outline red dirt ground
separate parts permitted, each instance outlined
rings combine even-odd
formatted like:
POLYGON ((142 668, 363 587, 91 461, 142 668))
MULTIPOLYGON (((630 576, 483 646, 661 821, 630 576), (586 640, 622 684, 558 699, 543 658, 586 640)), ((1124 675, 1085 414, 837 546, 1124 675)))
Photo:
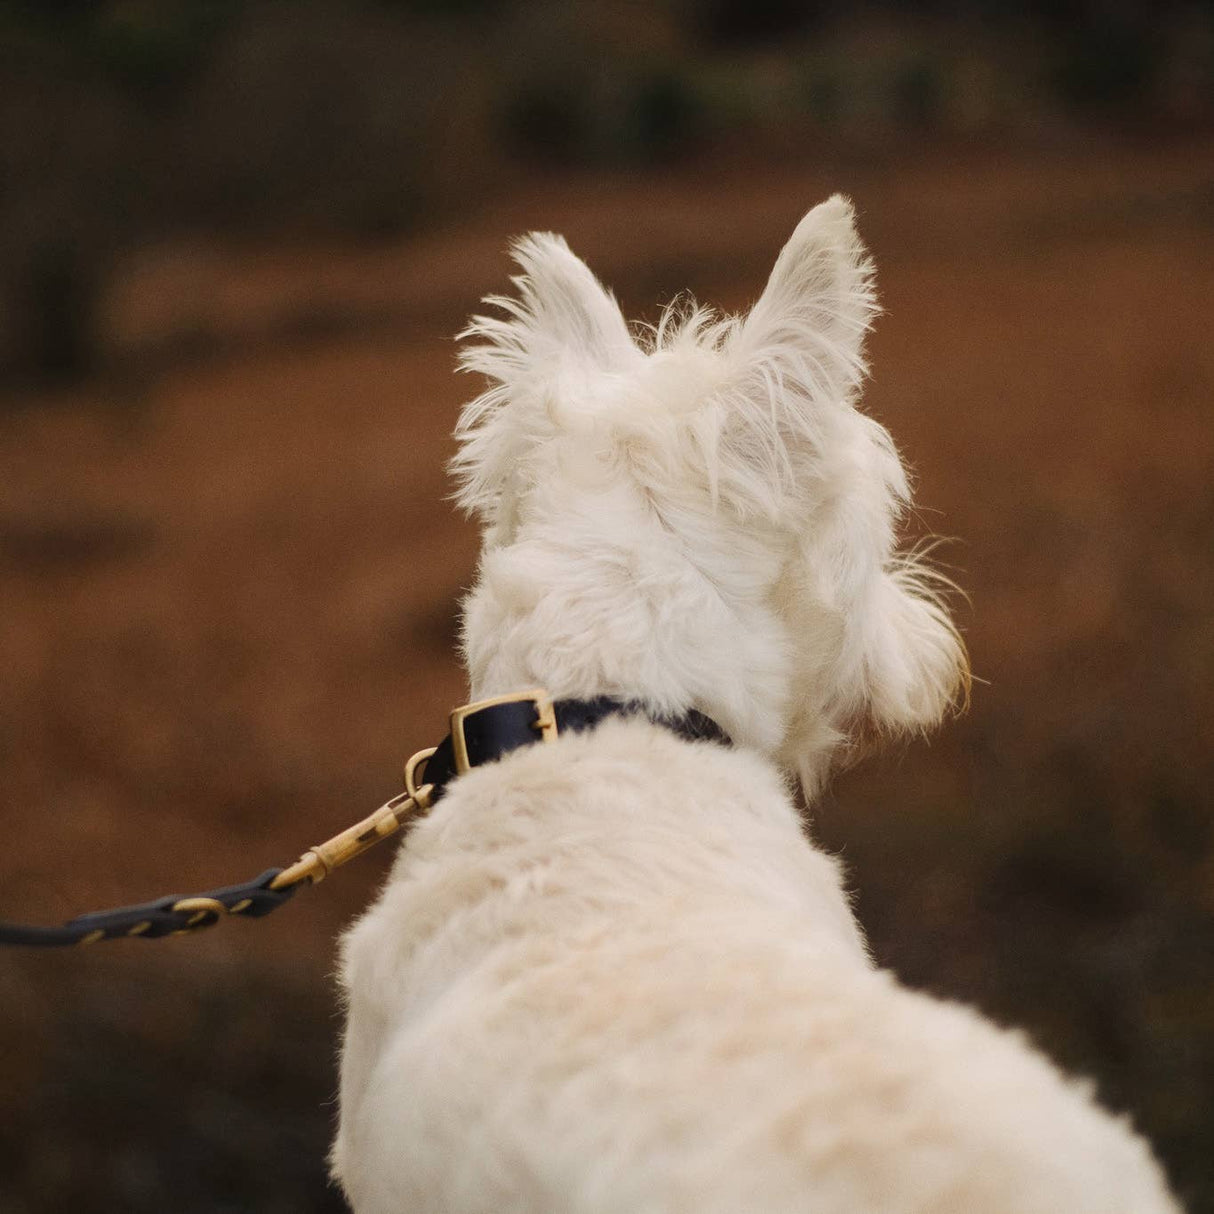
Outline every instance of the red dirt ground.
MULTIPOLYGON (((503 287, 507 236, 532 227, 560 229, 638 315, 684 288, 730 308, 746 304, 800 213, 836 188, 853 194, 877 261, 883 303, 867 400, 917 470, 919 510, 909 529, 958 537, 943 555, 973 602, 959 611, 979 681, 969 717, 843 777, 815 815, 815 830, 850 860, 877 952, 911 979, 1025 1022, 1056 1053, 1091 1072, 1157 1136, 1196 1209, 1214 1210, 1214 1174, 1199 1145, 1214 1099, 1214 622, 1214 144, 1068 149, 1033 156, 937 155, 914 163, 547 182, 445 230, 380 248, 149 249, 116 285, 105 320, 115 372, 84 388, 17 402, 0 416, 0 753, 3 757, 0 916, 41 920, 250 876, 353 820, 396 789, 401 758, 439 733, 445 710, 464 696, 453 648, 456 601, 472 575, 476 536, 444 500, 450 426, 473 384, 454 375, 451 335, 482 293, 503 287)), ((1 1098, 0 1207, 56 1210, 90 1192, 98 1209, 191 1208, 212 1191, 153 1150, 129 1153, 180 1093, 153 1074, 125 1104, 112 1094, 136 1057, 188 1071, 198 1092, 225 1086, 231 1109, 260 1108, 259 1064, 282 1044, 277 1033, 213 996, 216 1024, 240 1023, 249 1067, 210 1070, 198 1020, 201 994, 225 982, 265 1003, 286 988, 310 1011, 290 1032, 332 1052, 327 981, 335 932, 368 898, 387 857, 369 858, 262 924, 232 923, 199 940, 4 961, 0 1000, 13 1022, 0 1036, 1 1098), (56 1150, 33 1145, 75 1107, 111 1121, 99 1155, 85 1123, 56 1150), (176 1037, 142 997, 189 1003, 176 1037), (103 1038, 86 1066, 64 1041, 103 1038)), ((279 1157, 294 1210, 315 1208, 286 1156, 319 1152, 330 1114, 315 1105, 332 1081, 328 1059, 282 1054, 282 1067, 311 1067, 296 1144, 257 1140, 279 1157)), ((195 1132, 207 1178, 207 1133, 223 1138, 224 1115, 195 1132)))

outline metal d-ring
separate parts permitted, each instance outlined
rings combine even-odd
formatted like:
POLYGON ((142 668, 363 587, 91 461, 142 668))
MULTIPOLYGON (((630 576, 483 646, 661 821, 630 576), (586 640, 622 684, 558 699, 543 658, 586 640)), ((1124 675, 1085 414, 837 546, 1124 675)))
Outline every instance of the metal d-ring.
POLYGON ((417 751, 406 762, 404 772, 404 783, 406 792, 414 801, 419 809, 428 809, 433 786, 429 784, 417 785, 417 773, 420 766, 424 771, 424 765, 435 753, 437 748, 433 747, 417 751))

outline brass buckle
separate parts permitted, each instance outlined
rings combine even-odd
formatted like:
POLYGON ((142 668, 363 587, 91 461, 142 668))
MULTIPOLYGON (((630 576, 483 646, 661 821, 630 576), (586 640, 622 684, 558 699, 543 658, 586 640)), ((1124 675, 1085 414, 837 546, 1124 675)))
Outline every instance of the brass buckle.
POLYGON ((547 692, 540 689, 496 696, 462 706, 450 713, 450 729, 455 770, 457 774, 465 774, 471 769, 464 732, 464 722, 467 717, 484 709, 499 705, 515 703, 533 703, 537 713, 537 719, 532 726, 540 732, 542 741, 546 743, 556 740, 558 731, 553 703, 547 692))

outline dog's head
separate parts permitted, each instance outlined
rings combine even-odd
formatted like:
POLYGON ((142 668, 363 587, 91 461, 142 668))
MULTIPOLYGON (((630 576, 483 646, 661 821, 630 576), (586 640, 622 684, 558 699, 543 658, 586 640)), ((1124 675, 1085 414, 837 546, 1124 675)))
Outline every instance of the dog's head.
POLYGON ((539 682, 557 695, 613 693, 645 699, 662 712, 699 707, 738 738, 776 755, 814 788, 836 752, 871 727, 887 732, 925 729, 938 721, 968 678, 964 650, 939 592, 944 584, 917 554, 897 551, 896 526, 909 502, 908 480, 887 430, 855 407, 865 370, 863 339, 877 310, 871 264, 855 232, 851 204, 837 196, 808 213, 782 251, 759 300, 745 317, 723 317, 690 303, 669 307, 655 330, 632 334, 615 301, 558 236, 533 234, 516 244, 518 297, 488 299, 503 315, 476 318, 466 331, 462 365, 489 378, 489 388, 463 411, 455 468, 461 504, 479 514, 485 528, 480 576, 467 604, 463 639, 476 695, 539 682))

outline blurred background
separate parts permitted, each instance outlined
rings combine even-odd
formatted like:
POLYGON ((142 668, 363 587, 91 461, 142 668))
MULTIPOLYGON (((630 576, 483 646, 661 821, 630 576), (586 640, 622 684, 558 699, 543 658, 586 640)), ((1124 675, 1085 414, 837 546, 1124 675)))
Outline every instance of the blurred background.
MULTIPOLYGON (((54 923, 81 911, 246 879, 350 822, 397 790, 402 757, 436 737, 465 690, 453 651, 458 598, 472 577, 476 536, 445 499, 451 425, 475 385, 453 375, 453 334, 484 292, 505 286, 507 238, 534 227, 561 230, 641 319, 685 287, 728 309, 753 301, 780 246, 807 207, 838 189, 854 195, 884 299, 867 399, 916 470, 919 502, 907 534, 956 537, 940 554, 973 602, 957 605, 979 682, 968 717, 845 774, 812 816, 815 835, 847 860, 877 956, 910 982, 1020 1025, 1152 1136, 1191 1212, 1214 1212, 1214 8, 1212 3, 924 3, 763 0, 460 0, 8 2, 0 20, 0 916, 54 923)), ((0 1209, 7 1214, 344 1210, 325 1180, 340 1021, 332 978, 335 935, 374 893, 391 845, 262 923, 230 922, 202 937, 0 957, 0 1209)))

